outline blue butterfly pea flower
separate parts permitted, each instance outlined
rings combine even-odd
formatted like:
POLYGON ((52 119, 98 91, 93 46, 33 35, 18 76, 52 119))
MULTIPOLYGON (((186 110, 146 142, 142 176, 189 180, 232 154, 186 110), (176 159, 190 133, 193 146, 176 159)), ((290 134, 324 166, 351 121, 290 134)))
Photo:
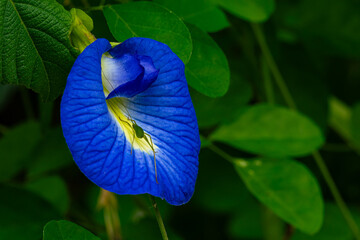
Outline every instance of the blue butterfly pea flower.
POLYGON ((198 168, 198 155, 200 147, 200 140, 196 117, 189 93, 184 73, 184 63, 164 44, 147 38, 131 38, 111 49, 110 43, 104 39, 99 39, 87 47, 78 57, 69 75, 61 103, 61 122, 65 139, 75 161, 83 173, 92 181, 99 186, 109 191, 119 194, 139 194, 146 193, 163 198, 169 203, 175 205, 187 203, 193 194, 198 168))

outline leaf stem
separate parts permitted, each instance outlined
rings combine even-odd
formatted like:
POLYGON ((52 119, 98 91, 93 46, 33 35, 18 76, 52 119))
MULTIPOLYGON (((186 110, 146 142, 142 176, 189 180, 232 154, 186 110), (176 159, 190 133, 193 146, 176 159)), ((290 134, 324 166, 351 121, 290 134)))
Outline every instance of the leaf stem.
POLYGON ((90 11, 102 11, 105 6, 106 5, 98 5, 100 6, 91 7, 85 10, 90 11))
POLYGON ((356 223, 353 218, 349 209, 340 194, 332 177, 329 172, 327 167, 322 157, 318 151, 314 151, 312 155, 316 162, 328 186, 333 196, 345 219, 353 233, 356 239, 360 240, 360 234, 359 229, 356 223))
POLYGON ((275 99, 274 94, 273 87, 270 74, 269 68, 264 57, 262 57, 261 62, 262 73, 263 77, 265 92, 267 101, 271 104, 275 104, 275 99))
POLYGON ((121 232, 121 226, 120 219, 118 213, 118 203, 115 194, 104 189, 100 188, 100 192, 97 204, 97 208, 98 210, 102 209, 103 210, 105 226, 107 234, 109 240, 120 240, 122 239, 121 232))
MULTIPOLYGON (((351 214, 346 204, 341 196, 331 175, 319 151, 313 151, 312 155, 322 174, 334 198, 334 199, 342 213, 342 214, 348 225, 352 231, 354 236, 358 240, 360 240, 360 233, 358 227, 351 214)), ((274 60, 267 44, 261 27, 257 24, 251 23, 255 36, 262 51, 276 82, 283 96, 286 103, 291 109, 296 110, 296 105, 278 68, 274 60)))
POLYGON ((280 72, 272 55, 266 42, 265 37, 261 28, 259 24, 252 23, 251 25, 253 29, 256 38, 261 49, 265 59, 274 77, 274 79, 280 90, 288 106, 292 109, 296 110, 296 105, 284 80, 280 72))
POLYGON ((231 163, 234 163, 235 159, 224 151, 213 144, 212 143, 208 146, 207 146, 208 148, 223 158, 231 163))
POLYGON ((163 240, 168 240, 167 232, 166 231, 161 215, 155 199, 152 195, 149 195, 150 200, 154 209, 156 218, 158 223, 159 227, 163 240))

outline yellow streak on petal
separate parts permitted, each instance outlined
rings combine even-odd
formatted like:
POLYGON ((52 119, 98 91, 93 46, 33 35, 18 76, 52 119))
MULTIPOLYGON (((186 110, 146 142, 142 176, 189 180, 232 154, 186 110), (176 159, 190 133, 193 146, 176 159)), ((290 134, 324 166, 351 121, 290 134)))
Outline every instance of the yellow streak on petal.
MULTIPOLYGON (((134 149, 139 149, 149 154, 149 155, 153 155, 154 154, 152 148, 153 147, 154 150, 158 149, 157 148, 153 142, 153 146, 150 145, 145 139, 145 137, 141 138, 136 137, 135 132, 133 128, 133 123, 127 118, 132 116, 127 116, 122 112, 126 112, 125 105, 126 99, 122 98, 114 97, 116 98, 108 99, 106 101, 107 105, 110 112, 114 118, 116 120, 123 131, 125 135, 127 140, 131 143, 134 149)), ((147 137, 150 142, 149 136, 147 136, 147 137)), ((144 133, 146 133, 145 130, 144 133)))

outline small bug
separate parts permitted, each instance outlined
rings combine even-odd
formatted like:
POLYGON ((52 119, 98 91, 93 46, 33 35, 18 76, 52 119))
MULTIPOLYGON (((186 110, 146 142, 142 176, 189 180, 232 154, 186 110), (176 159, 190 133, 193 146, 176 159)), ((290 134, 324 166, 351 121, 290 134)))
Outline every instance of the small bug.
MULTIPOLYGON (((149 145, 152 151, 153 151, 154 159, 155 174, 156 182, 158 185, 157 175, 156 158, 155 156, 156 154, 151 136, 142 129, 136 122, 136 121, 130 118, 128 118, 132 123, 132 127, 134 131, 132 143, 132 147, 135 139, 135 137, 140 138, 138 139, 144 138, 145 140, 149 145)), ((131 149, 131 155, 132 153, 132 148, 131 149)))
MULTIPOLYGON (((122 119, 119 115, 115 114, 117 118, 117 119, 126 124, 133 130, 133 136, 131 144, 131 155, 133 149, 135 138, 142 139, 144 139, 151 149, 153 153, 154 157, 154 161, 155 175, 156 183, 158 184, 157 176, 156 157, 156 153, 154 145, 151 136, 147 133, 137 124, 135 120, 131 118, 129 113, 127 109, 125 108, 124 104, 121 103, 123 106, 127 116, 128 121, 122 119), (131 124, 128 122, 130 120, 131 124)), ((116 108, 113 103, 112 104, 110 100, 108 103, 110 108, 116 113, 116 108)))

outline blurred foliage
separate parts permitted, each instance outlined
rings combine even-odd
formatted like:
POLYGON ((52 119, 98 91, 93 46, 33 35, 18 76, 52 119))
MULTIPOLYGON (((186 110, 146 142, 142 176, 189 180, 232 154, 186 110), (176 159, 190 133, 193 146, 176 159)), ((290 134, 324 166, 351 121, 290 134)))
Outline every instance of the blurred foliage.
MULTIPOLYGON (((0 239, 25 240, 90 239, 107 239, 105 209, 98 207, 100 190, 82 175, 74 163, 62 135, 59 117, 59 98, 65 85, 65 79, 78 52, 70 45, 71 16, 67 10, 75 7, 84 10, 93 20, 93 34, 98 38, 120 41, 135 36, 152 38, 165 43, 183 60, 190 91, 197 116, 201 135, 202 147, 199 159, 199 173, 194 196, 188 204, 177 208, 159 200, 159 205, 170 239, 222 239, 349 240, 354 239, 353 233, 338 206, 311 155, 313 151, 319 150, 356 223, 360 224, 360 186, 358 182, 360 149, 360 2, 355 0, 293 0, 158 0, 148 1, 114 0, 15 0, 0 2, 0 12, 4 13, 0 18, 0 83, 14 85, 0 85, 0 217, 0 239), (296 105, 296 109, 289 109, 279 77, 283 80, 296 105), (254 33, 257 28, 265 39, 254 33), (19 85, 34 90, 29 91, 19 85)), ((160 233, 147 196, 115 196, 120 224, 119 233, 123 239, 161 239, 160 233)))

